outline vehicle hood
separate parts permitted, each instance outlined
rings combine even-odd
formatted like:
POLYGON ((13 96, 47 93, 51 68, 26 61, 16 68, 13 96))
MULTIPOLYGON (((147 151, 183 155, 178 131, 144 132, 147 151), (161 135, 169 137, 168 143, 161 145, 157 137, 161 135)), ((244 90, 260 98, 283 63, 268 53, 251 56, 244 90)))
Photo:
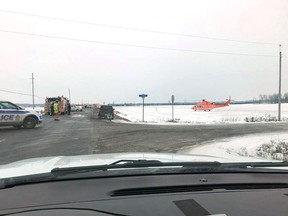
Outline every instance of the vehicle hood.
POLYGON ((232 162, 224 158, 202 155, 173 154, 165 153, 112 153, 108 154, 97 154, 89 155, 67 156, 43 157, 39 158, 35 158, 17 161, 12 163, 0 166, 0 178, 6 178, 22 176, 38 174, 49 173, 52 169, 57 168, 77 167, 84 166, 102 165, 109 164, 119 160, 158 160, 162 162, 223 162, 232 162))
MULTIPOLYGON (((34 114, 34 115, 38 116, 42 115, 37 111, 33 110, 28 110, 30 114, 34 114)), ((26 109, 25 108, 25 110, 26 110, 26 109)))

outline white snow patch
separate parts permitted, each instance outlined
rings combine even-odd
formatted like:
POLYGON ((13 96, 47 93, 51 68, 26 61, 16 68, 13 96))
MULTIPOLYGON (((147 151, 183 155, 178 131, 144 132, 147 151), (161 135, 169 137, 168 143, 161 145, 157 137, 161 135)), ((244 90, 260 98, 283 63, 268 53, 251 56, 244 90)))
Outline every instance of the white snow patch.
MULTIPOLYGON (((205 144, 200 146, 191 147, 191 148, 187 150, 181 150, 177 153, 197 154, 213 156, 218 157, 225 158, 229 161, 260 161, 267 160, 271 161, 272 159, 271 157, 263 158, 257 156, 257 149, 264 144, 280 141, 283 142, 288 142, 288 133, 278 133, 276 134, 254 135, 237 138, 226 139, 222 141, 209 144, 205 144)), ((281 158, 278 159, 281 160, 281 158)))
POLYGON ((86 117, 82 114, 72 114, 71 117, 76 118, 83 118, 86 117))
POLYGON ((112 121, 112 122, 117 123, 129 123, 125 120, 119 119, 115 119, 113 120, 112 121))

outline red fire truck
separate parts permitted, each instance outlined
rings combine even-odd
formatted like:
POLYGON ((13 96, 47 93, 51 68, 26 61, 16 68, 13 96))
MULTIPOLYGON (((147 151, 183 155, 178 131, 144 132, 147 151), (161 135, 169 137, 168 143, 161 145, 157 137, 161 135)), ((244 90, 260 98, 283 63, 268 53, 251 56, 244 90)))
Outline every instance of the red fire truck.
POLYGON ((62 115, 67 113, 67 105, 68 99, 66 97, 62 96, 61 97, 57 96, 59 97, 46 97, 45 102, 44 110, 44 114, 49 115, 54 115, 53 111, 53 107, 51 110, 51 106, 52 108, 54 104, 54 102, 58 100, 60 103, 60 110, 62 115))

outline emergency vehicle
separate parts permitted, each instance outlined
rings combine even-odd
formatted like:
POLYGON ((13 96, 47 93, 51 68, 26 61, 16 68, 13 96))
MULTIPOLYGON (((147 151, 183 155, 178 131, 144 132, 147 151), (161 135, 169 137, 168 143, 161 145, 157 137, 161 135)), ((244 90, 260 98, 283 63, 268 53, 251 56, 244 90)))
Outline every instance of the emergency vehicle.
POLYGON ((60 110, 62 115, 67 113, 67 108, 68 110, 67 103, 68 99, 66 97, 62 96, 63 97, 47 97, 45 100, 44 108, 44 112, 46 115, 50 115, 52 114, 53 116, 53 109, 51 113, 51 106, 52 108, 55 101, 59 101, 60 103, 60 110))
POLYGON ((17 128, 21 128, 23 126, 24 128, 31 129, 42 124, 43 119, 42 115, 35 111, 29 111, 22 108, 8 101, 0 101, 0 126, 13 126, 17 128))
POLYGON ((204 99, 191 108, 192 109, 195 111, 198 110, 206 111, 210 111, 215 108, 219 108, 229 106, 229 105, 231 102, 231 97, 229 97, 229 99, 224 103, 219 103, 211 102, 207 101, 204 99))

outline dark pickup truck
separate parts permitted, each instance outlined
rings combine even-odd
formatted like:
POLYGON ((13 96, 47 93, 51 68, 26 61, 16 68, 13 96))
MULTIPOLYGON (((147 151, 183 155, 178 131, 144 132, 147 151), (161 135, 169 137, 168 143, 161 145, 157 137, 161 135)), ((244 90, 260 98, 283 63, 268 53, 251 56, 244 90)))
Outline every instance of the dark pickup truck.
POLYGON ((112 106, 108 105, 102 105, 99 109, 98 114, 98 118, 101 119, 109 119, 113 120, 114 118, 114 108, 112 106))

